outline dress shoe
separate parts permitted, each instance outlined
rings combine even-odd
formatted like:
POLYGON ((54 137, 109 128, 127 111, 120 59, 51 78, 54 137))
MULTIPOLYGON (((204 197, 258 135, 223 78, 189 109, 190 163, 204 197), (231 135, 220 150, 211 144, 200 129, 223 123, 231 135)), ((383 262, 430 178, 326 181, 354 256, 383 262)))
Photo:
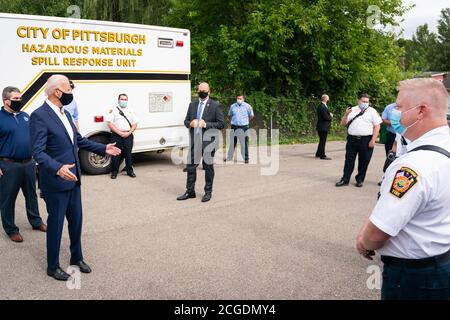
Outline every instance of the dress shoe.
POLYGON ((71 277, 71 276, 58 267, 57 269, 47 269, 47 275, 59 281, 66 281, 70 279, 71 277))
POLYGON ((380 181, 379 183, 378 181, 378 186, 381 186, 382 185, 382 181, 380 181))
POLYGON ((358 186, 359 188, 363 187, 363 182, 358 182, 355 184, 357 188, 358 186))
POLYGON ((348 182, 347 182, 341 179, 341 180, 334 185, 337 187, 346 186, 350 183, 348 182))
POLYGON ((184 194, 178 197, 177 198, 178 201, 181 201, 186 200, 192 198, 196 198, 196 194, 194 193, 185 192, 184 194))
POLYGON ((43 232, 47 232, 47 225, 43 224, 42 224, 38 227, 33 227, 33 230, 37 230, 43 232))
POLYGON ((117 177, 117 172, 112 172, 111 175, 111 179, 116 179, 117 177))
POLYGON ((210 193, 205 193, 205 194, 202 199, 201 201, 203 202, 207 202, 211 200, 212 194, 210 193))
POLYGON ((249 164, 249 160, 245 160, 245 164, 249 164))
POLYGON ((18 243, 19 243, 23 242, 23 238, 20 233, 16 233, 18 234, 14 234, 9 236, 12 241, 18 243))
POLYGON ((136 174, 134 172, 130 172, 126 174, 128 175, 128 176, 132 178, 136 178, 136 174))
POLYGON ((73 266, 78 266, 80 270, 80 272, 85 273, 91 273, 92 271, 92 270, 84 261, 81 261, 77 262, 71 262, 70 265, 73 266))
POLYGON ((187 172, 187 167, 185 167, 184 169, 183 167, 183 172, 187 172))
POLYGON ((326 156, 324 157, 320 157, 321 160, 331 160, 333 159, 326 156))

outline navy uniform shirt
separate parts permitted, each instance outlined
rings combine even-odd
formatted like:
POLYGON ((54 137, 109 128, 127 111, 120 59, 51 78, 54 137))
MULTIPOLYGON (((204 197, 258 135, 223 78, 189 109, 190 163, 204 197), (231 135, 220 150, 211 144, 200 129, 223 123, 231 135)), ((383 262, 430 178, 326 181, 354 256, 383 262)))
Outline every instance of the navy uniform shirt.
POLYGON ((0 111, 0 158, 8 158, 16 160, 23 160, 32 158, 29 126, 29 115, 24 112, 10 113, 3 108, 0 111))

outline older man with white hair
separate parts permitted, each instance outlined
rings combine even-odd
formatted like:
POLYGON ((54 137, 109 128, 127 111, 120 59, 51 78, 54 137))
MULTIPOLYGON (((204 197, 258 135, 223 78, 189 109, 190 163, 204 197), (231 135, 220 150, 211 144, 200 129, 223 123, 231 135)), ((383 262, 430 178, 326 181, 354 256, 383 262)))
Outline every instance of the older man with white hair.
POLYGON ((400 83, 396 106, 391 115, 391 123, 395 131, 411 141, 406 147, 408 152, 394 161, 387 170, 381 188, 381 195, 368 221, 363 227, 357 238, 357 249, 361 255, 371 260, 377 249, 380 254, 384 267, 383 274, 382 299, 450 299, 450 134, 446 119, 448 93, 442 83, 431 79, 412 79, 400 83))
POLYGON ((47 274, 57 280, 67 281, 71 276, 60 268, 59 259, 60 245, 64 221, 67 217, 70 240, 70 247, 71 255, 70 264, 78 266, 83 273, 90 273, 91 269, 84 261, 81 246, 82 220, 82 208, 80 186, 81 172, 78 155, 78 148, 102 155, 109 154, 115 156, 121 151, 112 144, 105 145, 93 142, 81 136, 77 131, 69 112, 64 110, 64 106, 69 105, 73 99, 72 89, 68 78, 62 75, 53 75, 47 80, 46 91, 48 98, 42 106, 32 113, 30 123, 30 128, 33 156, 39 165, 39 176, 43 197, 46 203, 48 213, 47 248, 47 274))

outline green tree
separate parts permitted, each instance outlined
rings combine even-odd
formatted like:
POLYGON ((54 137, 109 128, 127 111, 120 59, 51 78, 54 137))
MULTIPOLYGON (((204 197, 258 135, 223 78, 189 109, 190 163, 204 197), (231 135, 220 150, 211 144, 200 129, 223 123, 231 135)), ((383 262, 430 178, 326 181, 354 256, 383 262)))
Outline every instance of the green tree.
POLYGON ((415 34, 413 35, 412 40, 402 39, 399 40, 399 45, 405 49, 405 69, 412 71, 426 71, 439 69, 439 64, 436 60, 436 54, 438 50, 438 43, 436 34, 429 31, 427 23, 418 27, 415 34))
POLYGON ((438 60, 440 64, 440 69, 446 71, 450 71, 450 8, 446 8, 441 11, 441 17, 438 23, 438 38, 439 42, 437 52, 438 60))
POLYGON ((208 78, 215 88, 226 93, 244 89, 248 91, 260 90, 272 96, 287 95, 297 92, 303 96, 318 95, 325 90, 335 94, 349 93, 353 95, 362 90, 372 91, 377 84, 386 85, 385 81, 397 80, 400 73, 398 62, 400 54, 399 49, 392 35, 370 28, 367 24, 369 5, 377 5, 380 9, 382 24, 395 23, 395 18, 403 13, 401 1, 379 1, 349 0, 337 2, 329 0, 312 1, 308 0, 259 1, 251 0, 246 2, 213 0, 205 2, 197 0, 174 1, 173 12, 166 19, 167 25, 189 28, 192 34, 192 56, 193 76, 195 81, 208 78))
POLYGON ((83 17, 87 19, 101 20, 123 22, 143 24, 154 25, 161 25, 163 17, 168 13, 170 6, 169 0, 83 0, 83 17))
POLYGON ((255 104, 255 109, 268 117, 271 113, 280 126, 293 128, 298 133, 306 133, 311 126, 310 109, 307 104, 326 91, 331 95, 335 104, 343 107, 346 103, 355 102, 358 93, 367 92, 373 97, 372 101, 381 108, 394 99, 396 85, 403 76, 399 61, 402 53, 393 34, 372 28, 367 22, 370 18, 369 5, 378 6, 382 25, 395 24, 396 19, 405 11, 401 1, 353 0, 336 1, 326 0, 295 0, 267 1, 249 0, 245 2, 211 0, 206 2, 197 0, 172 1, 172 10, 165 20, 166 25, 191 29, 191 47, 193 84, 206 80, 224 97, 232 97, 235 93, 244 91, 255 104))
POLYGON ((0 0, 0 12, 24 14, 33 15, 56 16, 63 17, 67 17, 72 16, 73 12, 70 8, 73 4, 81 7, 83 0, 59 0, 61 1, 49 0, 32 1, 28 0, 0 0))

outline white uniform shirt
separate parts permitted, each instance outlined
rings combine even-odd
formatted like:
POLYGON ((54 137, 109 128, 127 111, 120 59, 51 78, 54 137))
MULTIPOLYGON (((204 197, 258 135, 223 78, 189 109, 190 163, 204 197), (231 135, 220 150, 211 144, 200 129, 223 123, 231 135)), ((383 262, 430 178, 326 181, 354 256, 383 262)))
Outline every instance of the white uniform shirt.
MULTIPOLYGON (((407 153, 407 145, 403 145, 402 138, 401 134, 400 136, 397 132, 395 142, 396 140, 396 156, 397 158, 407 153)), ((405 137, 405 139, 408 144, 410 143, 405 137)))
MULTIPOLYGON (((421 150, 408 153, 395 160, 387 170, 381 188, 381 195, 370 217, 370 221, 381 230, 391 236, 387 243, 378 251, 382 255, 411 259, 419 259, 443 254, 450 249, 450 159, 438 152, 421 150)), ((450 135, 448 125, 434 129, 407 145, 407 150, 410 151, 421 145, 436 145, 450 151, 450 135)))
POLYGON ((120 108, 120 109, 128 119, 132 125, 139 122, 137 117, 133 111, 128 107, 124 108, 119 107, 115 107, 111 109, 106 117, 106 121, 109 122, 113 123, 120 131, 129 131, 131 128, 129 124, 125 118, 121 115, 120 114, 118 108, 120 108))
MULTIPOLYGON (((380 116, 377 111, 373 107, 369 107, 362 116, 360 116, 354 120, 348 129, 348 134, 356 136, 369 136, 373 134, 374 126, 381 124, 382 120, 380 116)), ((352 110, 348 116, 347 123, 357 116, 362 110, 357 106, 352 108, 352 110)))
POLYGON ((58 106, 54 105, 51 101, 47 100, 46 101, 46 102, 51 108, 55 113, 61 121, 66 129, 67 132, 71 140, 72 144, 74 143, 74 135, 73 130, 67 117, 64 111, 64 108, 60 109, 58 106))

